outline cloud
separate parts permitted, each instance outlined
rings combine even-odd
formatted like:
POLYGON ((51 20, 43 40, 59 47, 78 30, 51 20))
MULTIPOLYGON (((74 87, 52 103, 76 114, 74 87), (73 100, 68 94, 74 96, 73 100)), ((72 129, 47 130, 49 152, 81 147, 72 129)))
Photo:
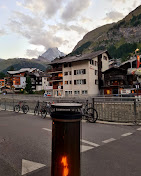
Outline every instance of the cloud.
POLYGON ((63 31, 61 30, 68 31, 74 31, 78 33, 79 34, 84 34, 88 32, 88 30, 78 25, 68 25, 61 23, 56 24, 58 25, 50 25, 49 27, 50 31, 51 29, 53 33, 56 33, 58 31, 63 31))
POLYGON ((106 17, 103 19, 107 22, 115 22, 122 19, 124 16, 122 13, 116 11, 112 11, 108 13, 106 13, 106 17))
POLYGON ((4 36, 6 33, 7 32, 3 29, 0 29, 0 36, 4 36))
MULTIPOLYGON (((127 0, 117 0, 119 1, 115 0, 112 0, 113 3, 125 3, 129 1, 127 0)), ((107 0, 110 1, 111 3, 111 0, 107 0)))
POLYGON ((88 32, 88 30, 80 26, 72 25, 71 24, 70 29, 79 33, 79 34, 83 34, 88 32))
POLYGON ((3 5, 1 5, 0 8, 5 9, 7 9, 7 6, 3 5))
POLYGON ((51 17, 55 15, 61 7, 62 5, 63 0, 36 0, 38 1, 34 0, 25 0, 23 4, 23 6, 31 11, 36 14, 39 13, 39 14, 41 13, 47 16, 47 17, 51 17))
POLYGON ((82 16, 80 19, 82 23, 86 23, 89 22, 89 23, 93 22, 93 20, 87 17, 82 16))
POLYGON ((11 31, 21 35, 26 38, 29 42, 31 44, 36 45, 40 46, 39 45, 43 46, 47 49, 50 47, 59 47, 62 43, 63 45, 63 39, 62 39, 59 37, 58 37, 53 33, 46 28, 45 29, 45 24, 42 19, 34 17, 28 16, 30 15, 25 15, 19 12, 14 12, 14 14, 15 18, 10 19, 10 21, 8 25, 10 27, 11 31))
POLYGON ((70 0, 70 1, 66 6, 64 11, 62 15, 62 19, 66 21, 70 20, 69 21, 73 20, 79 16, 81 12, 88 8, 90 6, 91 2, 91 0, 70 0))
POLYGON ((32 50, 33 49, 28 49, 26 52, 26 56, 31 57, 37 57, 42 54, 44 53, 40 51, 38 51, 37 47, 36 49, 32 50))
POLYGON ((16 20, 17 17, 17 21, 18 21, 26 27, 34 29, 35 28, 43 28, 45 24, 44 23, 42 19, 38 16, 33 17, 28 15, 26 15, 20 12, 16 11, 14 11, 13 14, 16 20))
POLYGON ((16 1, 16 5, 18 6, 22 6, 22 2, 16 1))

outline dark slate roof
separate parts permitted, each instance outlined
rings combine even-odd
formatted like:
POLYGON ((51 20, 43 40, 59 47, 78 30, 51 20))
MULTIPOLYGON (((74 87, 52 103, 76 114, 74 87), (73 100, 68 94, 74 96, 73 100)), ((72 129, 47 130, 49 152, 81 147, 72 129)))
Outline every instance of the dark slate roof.
POLYGON ((119 67, 112 67, 108 69, 101 73, 105 73, 104 74, 112 71, 113 70, 117 70, 121 71, 126 72, 126 70, 119 67))
POLYGON ((58 64, 69 63, 78 61, 87 60, 91 60, 91 59, 96 57, 104 53, 107 53, 110 58, 111 58, 108 52, 106 51, 108 50, 102 51, 100 49, 100 51, 89 53, 81 55, 72 56, 68 56, 61 59, 56 59, 49 64, 50 65, 58 64))

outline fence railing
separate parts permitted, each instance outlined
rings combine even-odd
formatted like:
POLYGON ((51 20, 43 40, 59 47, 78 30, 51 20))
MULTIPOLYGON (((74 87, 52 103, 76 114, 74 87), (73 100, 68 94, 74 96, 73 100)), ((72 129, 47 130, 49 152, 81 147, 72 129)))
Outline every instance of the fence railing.
MULTIPOLYGON (((46 99, 44 98, 36 97, 36 101, 34 98, 35 98, 34 96, 32 100, 32 98, 28 99, 23 99, 25 102, 29 107, 29 113, 34 113, 34 110, 38 100, 39 100, 40 104, 44 101, 57 103, 61 102, 65 103, 66 102, 78 102, 84 104, 87 102, 88 99, 89 106, 93 107, 97 110, 98 114, 98 119, 102 121, 121 122, 130 123, 128 122, 135 123, 141 123, 141 103, 140 99, 133 97, 96 97, 92 98, 88 97, 82 98, 75 97, 57 98, 47 97, 46 99)), ((0 100, 0 109, 5 110, 14 111, 14 107, 21 101, 21 96, 19 100, 18 97, 10 97, 12 98, 1 97, 0 100)))

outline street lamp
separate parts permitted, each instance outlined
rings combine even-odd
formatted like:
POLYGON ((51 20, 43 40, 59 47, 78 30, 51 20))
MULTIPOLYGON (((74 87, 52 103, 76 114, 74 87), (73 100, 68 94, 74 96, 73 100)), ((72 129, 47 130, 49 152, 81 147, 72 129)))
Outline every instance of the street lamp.
MULTIPOLYGON (((140 59, 139 55, 138 57, 136 53, 140 50, 138 48, 135 50, 135 55, 137 59, 136 64, 137 62, 137 68, 139 68, 140 64, 140 59)), ((137 87, 136 85, 137 91, 137 99, 138 97, 138 90, 139 86, 138 77, 139 79, 138 74, 136 70, 137 82, 137 87)))

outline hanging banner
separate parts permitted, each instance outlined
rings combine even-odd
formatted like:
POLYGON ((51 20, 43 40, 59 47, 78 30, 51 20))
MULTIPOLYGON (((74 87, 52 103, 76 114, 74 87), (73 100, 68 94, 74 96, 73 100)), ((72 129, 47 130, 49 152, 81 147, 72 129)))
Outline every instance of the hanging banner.
POLYGON ((137 67, 138 69, 141 63, 140 62, 140 57, 141 56, 137 55, 137 67))

